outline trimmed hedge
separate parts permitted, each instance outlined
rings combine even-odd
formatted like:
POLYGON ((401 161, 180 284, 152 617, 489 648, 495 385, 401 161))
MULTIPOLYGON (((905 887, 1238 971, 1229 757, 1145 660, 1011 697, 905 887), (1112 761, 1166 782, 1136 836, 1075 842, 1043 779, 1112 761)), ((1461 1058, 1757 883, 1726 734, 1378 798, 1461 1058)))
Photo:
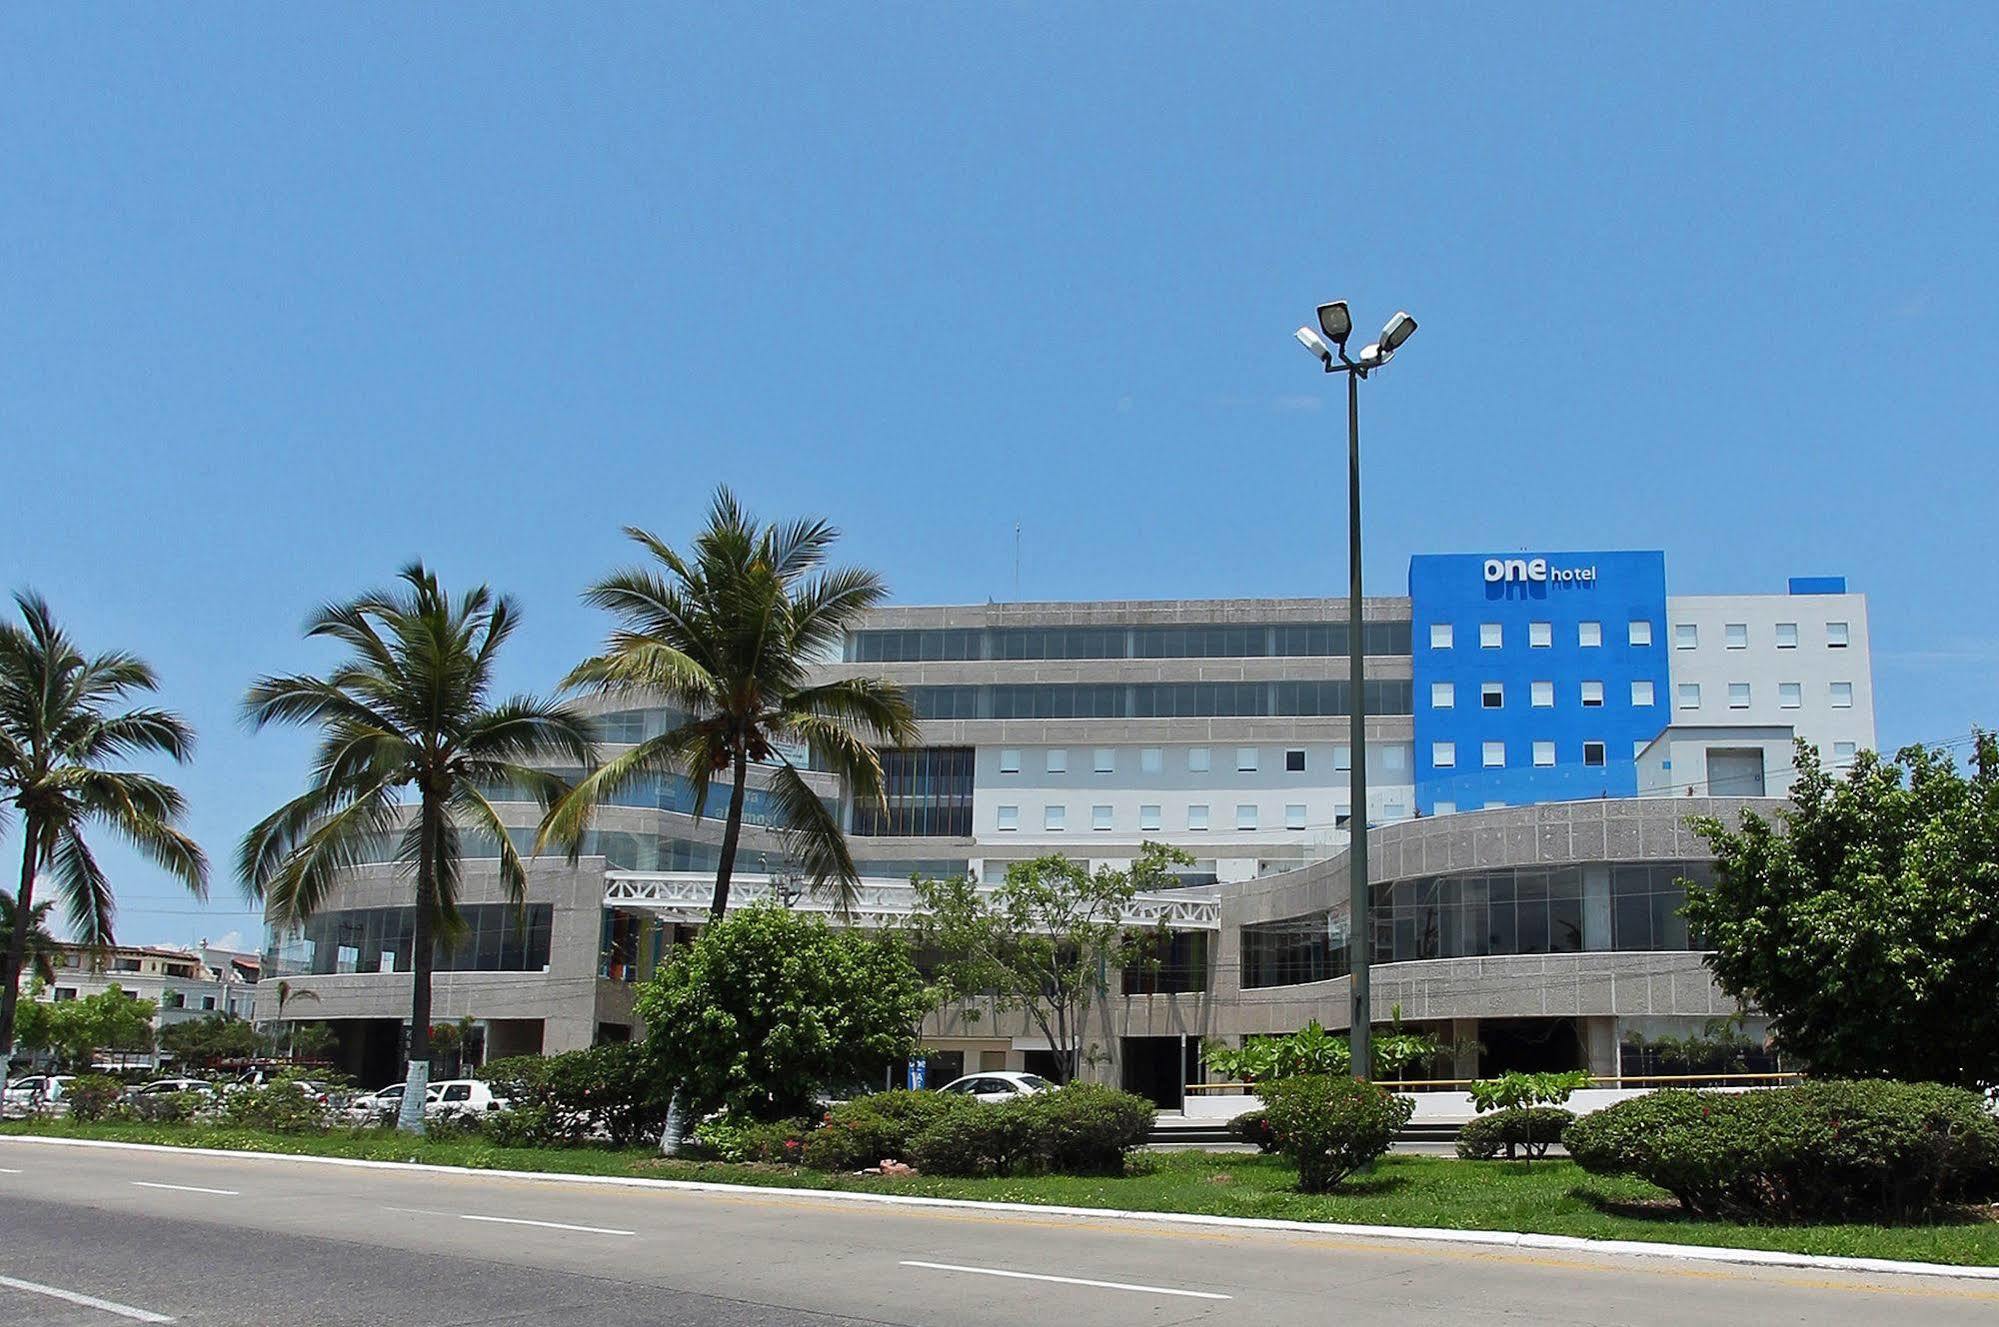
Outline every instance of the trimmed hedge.
POLYGON ((1226 1129, 1231 1138, 1236 1142, 1254 1146, 1262 1153, 1269 1154, 1279 1150, 1275 1136, 1271 1129, 1266 1111, 1258 1109, 1237 1116, 1228 1121, 1226 1129))
POLYGON ((303 1133, 324 1130, 329 1124, 328 1111, 303 1088, 295 1077, 287 1072, 261 1087, 244 1086, 225 1094, 222 1106, 223 1120, 232 1125, 281 1133, 303 1133))
POLYGON ((1462 1159, 1481 1160, 1496 1158, 1503 1150, 1507 1160, 1515 1159, 1522 1151, 1530 1160, 1544 1157, 1549 1147, 1560 1139, 1566 1129, 1577 1118, 1572 1111, 1552 1106, 1506 1108, 1470 1120, 1461 1129, 1456 1145, 1457 1155, 1462 1159))
POLYGON ((1342 1076, 1317 1075, 1278 1080, 1259 1085, 1267 1119, 1280 1151, 1298 1166, 1301 1191, 1321 1194, 1337 1186, 1345 1177, 1382 1156, 1413 1113, 1415 1103, 1379 1085, 1342 1076))
MULTIPOLYGON (((902 1106, 905 1120, 930 1112, 930 1118, 906 1136, 902 1153, 889 1149, 862 1165, 892 1158, 908 1161, 927 1174, 954 1176, 1037 1174, 1116 1175, 1124 1172, 1126 1155, 1145 1141, 1154 1121, 1155 1107, 1146 1099, 1096 1083, 1073 1083, 1065 1087, 999 1103, 981 1103, 969 1098, 941 1098, 934 1094, 887 1094, 883 1097, 925 1097, 948 1105, 902 1106)), ((817 1135, 806 1144, 809 1158, 817 1146, 825 1156, 839 1155, 833 1143, 819 1144, 817 1135)), ((869 1136, 868 1150, 894 1140, 869 1136)), ((822 1134, 837 1127, 837 1109, 822 1134)))
POLYGON ((911 1163, 913 1139, 952 1109, 980 1106, 969 1098, 924 1091, 898 1090, 872 1094, 836 1105, 825 1114, 823 1126, 805 1138, 804 1160, 811 1167, 831 1171, 855 1171, 874 1167, 887 1160, 911 1163))
POLYGON ((1963 1089, 1885 1081, 1824 1081, 1740 1094, 1667 1089, 1615 1105, 1578 1120, 1564 1133, 1563 1144, 1578 1164, 1591 1173, 1636 1175, 1673 1194, 1691 1214, 1773 1222, 1905 1221, 1960 1203, 1999 1197, 1999 1127, 1977 1094, 1963 1089))
POLYGON ((724 1115, 700 1122, 685 1142, 685 1151, 691 1156, 712 1158, 723 1162, 796 1165, 804 1161, 806 1142, 815 1135, 812 1122, 804 1118, 772 1122, 745 1120, 724 1115))
POLYGON ((601 1134, 618 1148, 658 1134, 665 1120, 668 1094, 643 1045, 613 1043, 549 1056, 527 1055, 491 1061, 478 1074, 511 1104, 504 1123, 496 1116, 490 1123, 495 1138, 510 1145, 539 1146, 575 1144, 601 1134))
POLYGON ((1075 1081, 1060 1089, 1038 1093, 1021 1103, 1030 1120, 1039 1165, 1054 1173, 1078 1175, 1122 1175, 1127 1153, 1145 1143, 1153 1126, 1157 1108, 1148 1099, 1101 1084, 1075 1081))

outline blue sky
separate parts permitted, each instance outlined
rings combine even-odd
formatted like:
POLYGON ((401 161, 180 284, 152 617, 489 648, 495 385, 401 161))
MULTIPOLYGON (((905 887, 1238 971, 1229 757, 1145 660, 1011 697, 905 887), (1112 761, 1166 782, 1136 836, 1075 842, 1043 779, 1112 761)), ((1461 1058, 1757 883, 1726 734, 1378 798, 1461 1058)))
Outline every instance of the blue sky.
POLYGON ((317 13, 17 5, 0 13, 0 581, 43 591, 83 642, 142 651, 203 738, 182 783, 218 872, 206 915, 130 854, 110 850, 130 941, 257 933, 227 868, 242 829, 300 786, 305 738, 244 733, 234 707, 253 673, 325 664, 297 629, 314 602, 371 587, 420 554, 455 584, 486 579, 524 602, 508 685, 546 688, 603 630, 578 589, 626 557, 623 523, 682 539, 721 480, 768 514, 825 513, 906 601, 1010 598, 1016 519, 1026 597, 1302 595, 1344 591, 1340 401, 1289 336, 1320 298, 1349 297, 1365 330, 1406 306, 1423 330, 1364 396, 1370 589, 1400 594, 1412 551, 1664 547, 1675 592, 1779 590, 1790 573, 1843 573, 1871 598, 1882 743, 1951 738, 1997 720, 1993 390, 1999 299, 1999 23, 1990 7, 1559 8, 1408 16, 1352 7, 1046 6, 402 7, 317 13))

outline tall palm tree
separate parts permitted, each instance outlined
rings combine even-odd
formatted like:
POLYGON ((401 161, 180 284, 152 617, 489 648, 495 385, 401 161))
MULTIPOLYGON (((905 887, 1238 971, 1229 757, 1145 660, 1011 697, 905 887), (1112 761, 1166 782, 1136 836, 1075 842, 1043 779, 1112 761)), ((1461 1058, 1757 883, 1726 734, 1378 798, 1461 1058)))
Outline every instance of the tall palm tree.
MULTIPOLYGON (((33 904, 29 911, 29 919, 21 966, 23 973, 31 972, 46 985, 55 982, 55 962, 62 952, 61 944, 48 928, 47 922, 54 905, 52 899, 33 904)), ((11 950, 19 909, 12 894, 0 889, 0 949, 11 950)))
POLYGON ((307 636, 332 638, 348 647, 350 656, 325 676, 269 676, 256 681, 245 700, 245 714, 254 728, 278 721, 318 727, 322 736, 308 788, 248 831, 239 852, 242 879, 279 928, 298 927, 320 909, 343 870, 382 858, 379 845, 394 835, 393 859, 413 870, 415 911, 412 935, 413 999, 403 1128, 419 1131, 428 1065, 434 943, 460 933, 461 822, 497 840, 500 879, 515 906, 524 908, 528 874, 488 794, 522 789, 547 808, 569 788, 557 775, 522 762, 555 759, 588 767, 596 762, 592 725, 568 706, 526 695, 491 703, 495 656, 519 621, 514 602, 481 585, 454 602, 420 562, 403 569, 398 587, 322 608, 308 621, 307 636))
POLYGON ((114 942, 115 903, 110 884, 85 840, 86 827, 108 827, 181 882, 198 898, 206 896, 207 862, 200 848, 176 827, 185 807, 178 790, 149 774, 105 768, 107 763, 149 753, 185 763, 193 748, 192 729, 170 711, 144 706, 125 708, 131 696, 158 690, 154 672, 142 659, 119 650, 86 657, 58 626, 45 600, 25 591, 14 596, 24 622, 0 624, 0 828, 18 812, 24 839, 18 888, 10 903, 31 924, 12 926, 0 970, 0 1088, 12 1048, 20 979, 38 916, 33 894, 41 872, 51 871, 74 934, 84 944, 102 950, 114 942))
POLYGON ((719 920, 726 910, 738 846, 750 763, 769 765, 768 788, 778 828, 815 889, 830 890, 843 907, 851 903, 858 876, 838 818, 812 789, 781 743, 807 746, 815 766, 839 773, 856 800, 884 801, 878 744, 909 745, 918 737, 912 711, 899 686, 878 679, 850 678, 808 684, 810 664, 836 654, 846 629, 886 596, 881 578, 868 569, 823 567, 838 530, 819 518, 760 527, 725 486, 714 497, 707 523, 687 557, 641 528, 625 531, 648 552, 653 564, 619 571, 588 590, 585 598, 620 620, 604 651, 573 669, 564 686, 588 686, 605 695, 663 698, 687 717, 665 733, 645 740, 586 775, 545 820, 541 838, 578 850, 593 808, 638 780, 665 772, 691 780, 696 817, 705 814, 714 775, 725 776, 729 797, 710 916, 719 920))

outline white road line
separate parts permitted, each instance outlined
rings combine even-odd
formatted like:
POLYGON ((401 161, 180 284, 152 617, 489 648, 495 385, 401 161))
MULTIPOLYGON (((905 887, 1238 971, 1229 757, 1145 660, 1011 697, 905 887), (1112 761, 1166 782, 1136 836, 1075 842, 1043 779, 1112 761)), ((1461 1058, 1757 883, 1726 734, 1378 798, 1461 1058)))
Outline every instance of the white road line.
POLYGON ((239 1191, 173 1184, 141 1181, 129 1181, 134 1186, 156 1189, 200 1193, 219 1196, 240 1196, 239 1191))
POLYGON ((462 1219, 475 1222, 516 1225, 627 1237, 636 1237, 636 1231, 526 1219, 446 1212, 427 1209, 412 1209, 393 1206, 384 1206, 383 1210, 403 1213, 462 1219))
POLYGON ((24 1173, 21 1169, 9 1168, 0 1167, 0 1173, 9 1174, 20 1174, 24 1173))
POLYGON ((62 1300, 140 1322, 160 1324, 170 1324, 176 1321, 173 1317, 98 1298, 77 1292, 0 1275, 0 1286, 62 1300))
POLYGON ((1212 1300, 1228 1300, 1233 1298, 1227 1294, 1040 1274, 1001 1269, 905 1260, 900 1266, 1072 1285, 1095 1288, 1212 1300))

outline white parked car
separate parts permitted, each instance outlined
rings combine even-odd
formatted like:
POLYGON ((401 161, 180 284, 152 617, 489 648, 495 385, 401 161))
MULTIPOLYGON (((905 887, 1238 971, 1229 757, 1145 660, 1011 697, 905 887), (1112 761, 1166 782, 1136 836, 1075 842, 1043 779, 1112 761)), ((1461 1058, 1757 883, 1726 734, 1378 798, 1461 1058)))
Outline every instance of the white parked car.
POLYGON ((938 1090, 942 1093, 971 1096, 982 1102, 1001 1102, 1053 1089, 1055 1085, 1038 1075, 1014 1071, 991 1071, 955 1079, 938 1090))
POLYGON ((432 1085, 426 1096, 424 1114, 426 1119, 443 1119, 508 1110, 510 1102, 495 1094, 487 1082, 475 1079, 442 1080, 432 1085))
POLYGON ((141 1097, 167 1095, 182 1093, 198 1093, 213 1097, 217 1090, 214 1084, 204 1080, 188 1078, 168 1078, 151 1082, 130 1089, 124 1094, 129 1100, 141 1097))
POLYGON ((67 1111, 66 1088, 74 1079, 69 1075, 31 1075, 8 1081, 4 1098, 4 1108, 7 1114, 22 1114, 34 1112, 60 1112, 67 1111))
MULTIPOLYGON (((406 1084, 398 1081, 372 1092, 358 1096, 349 1102, 346 1111, 349 1116, 361 1121, 377 1121, 394 1118, 399 1112, 406 1084)), ((426 1106, 438 1100, 438 1089, 433 1085, 426 1093, 426 1106)))

